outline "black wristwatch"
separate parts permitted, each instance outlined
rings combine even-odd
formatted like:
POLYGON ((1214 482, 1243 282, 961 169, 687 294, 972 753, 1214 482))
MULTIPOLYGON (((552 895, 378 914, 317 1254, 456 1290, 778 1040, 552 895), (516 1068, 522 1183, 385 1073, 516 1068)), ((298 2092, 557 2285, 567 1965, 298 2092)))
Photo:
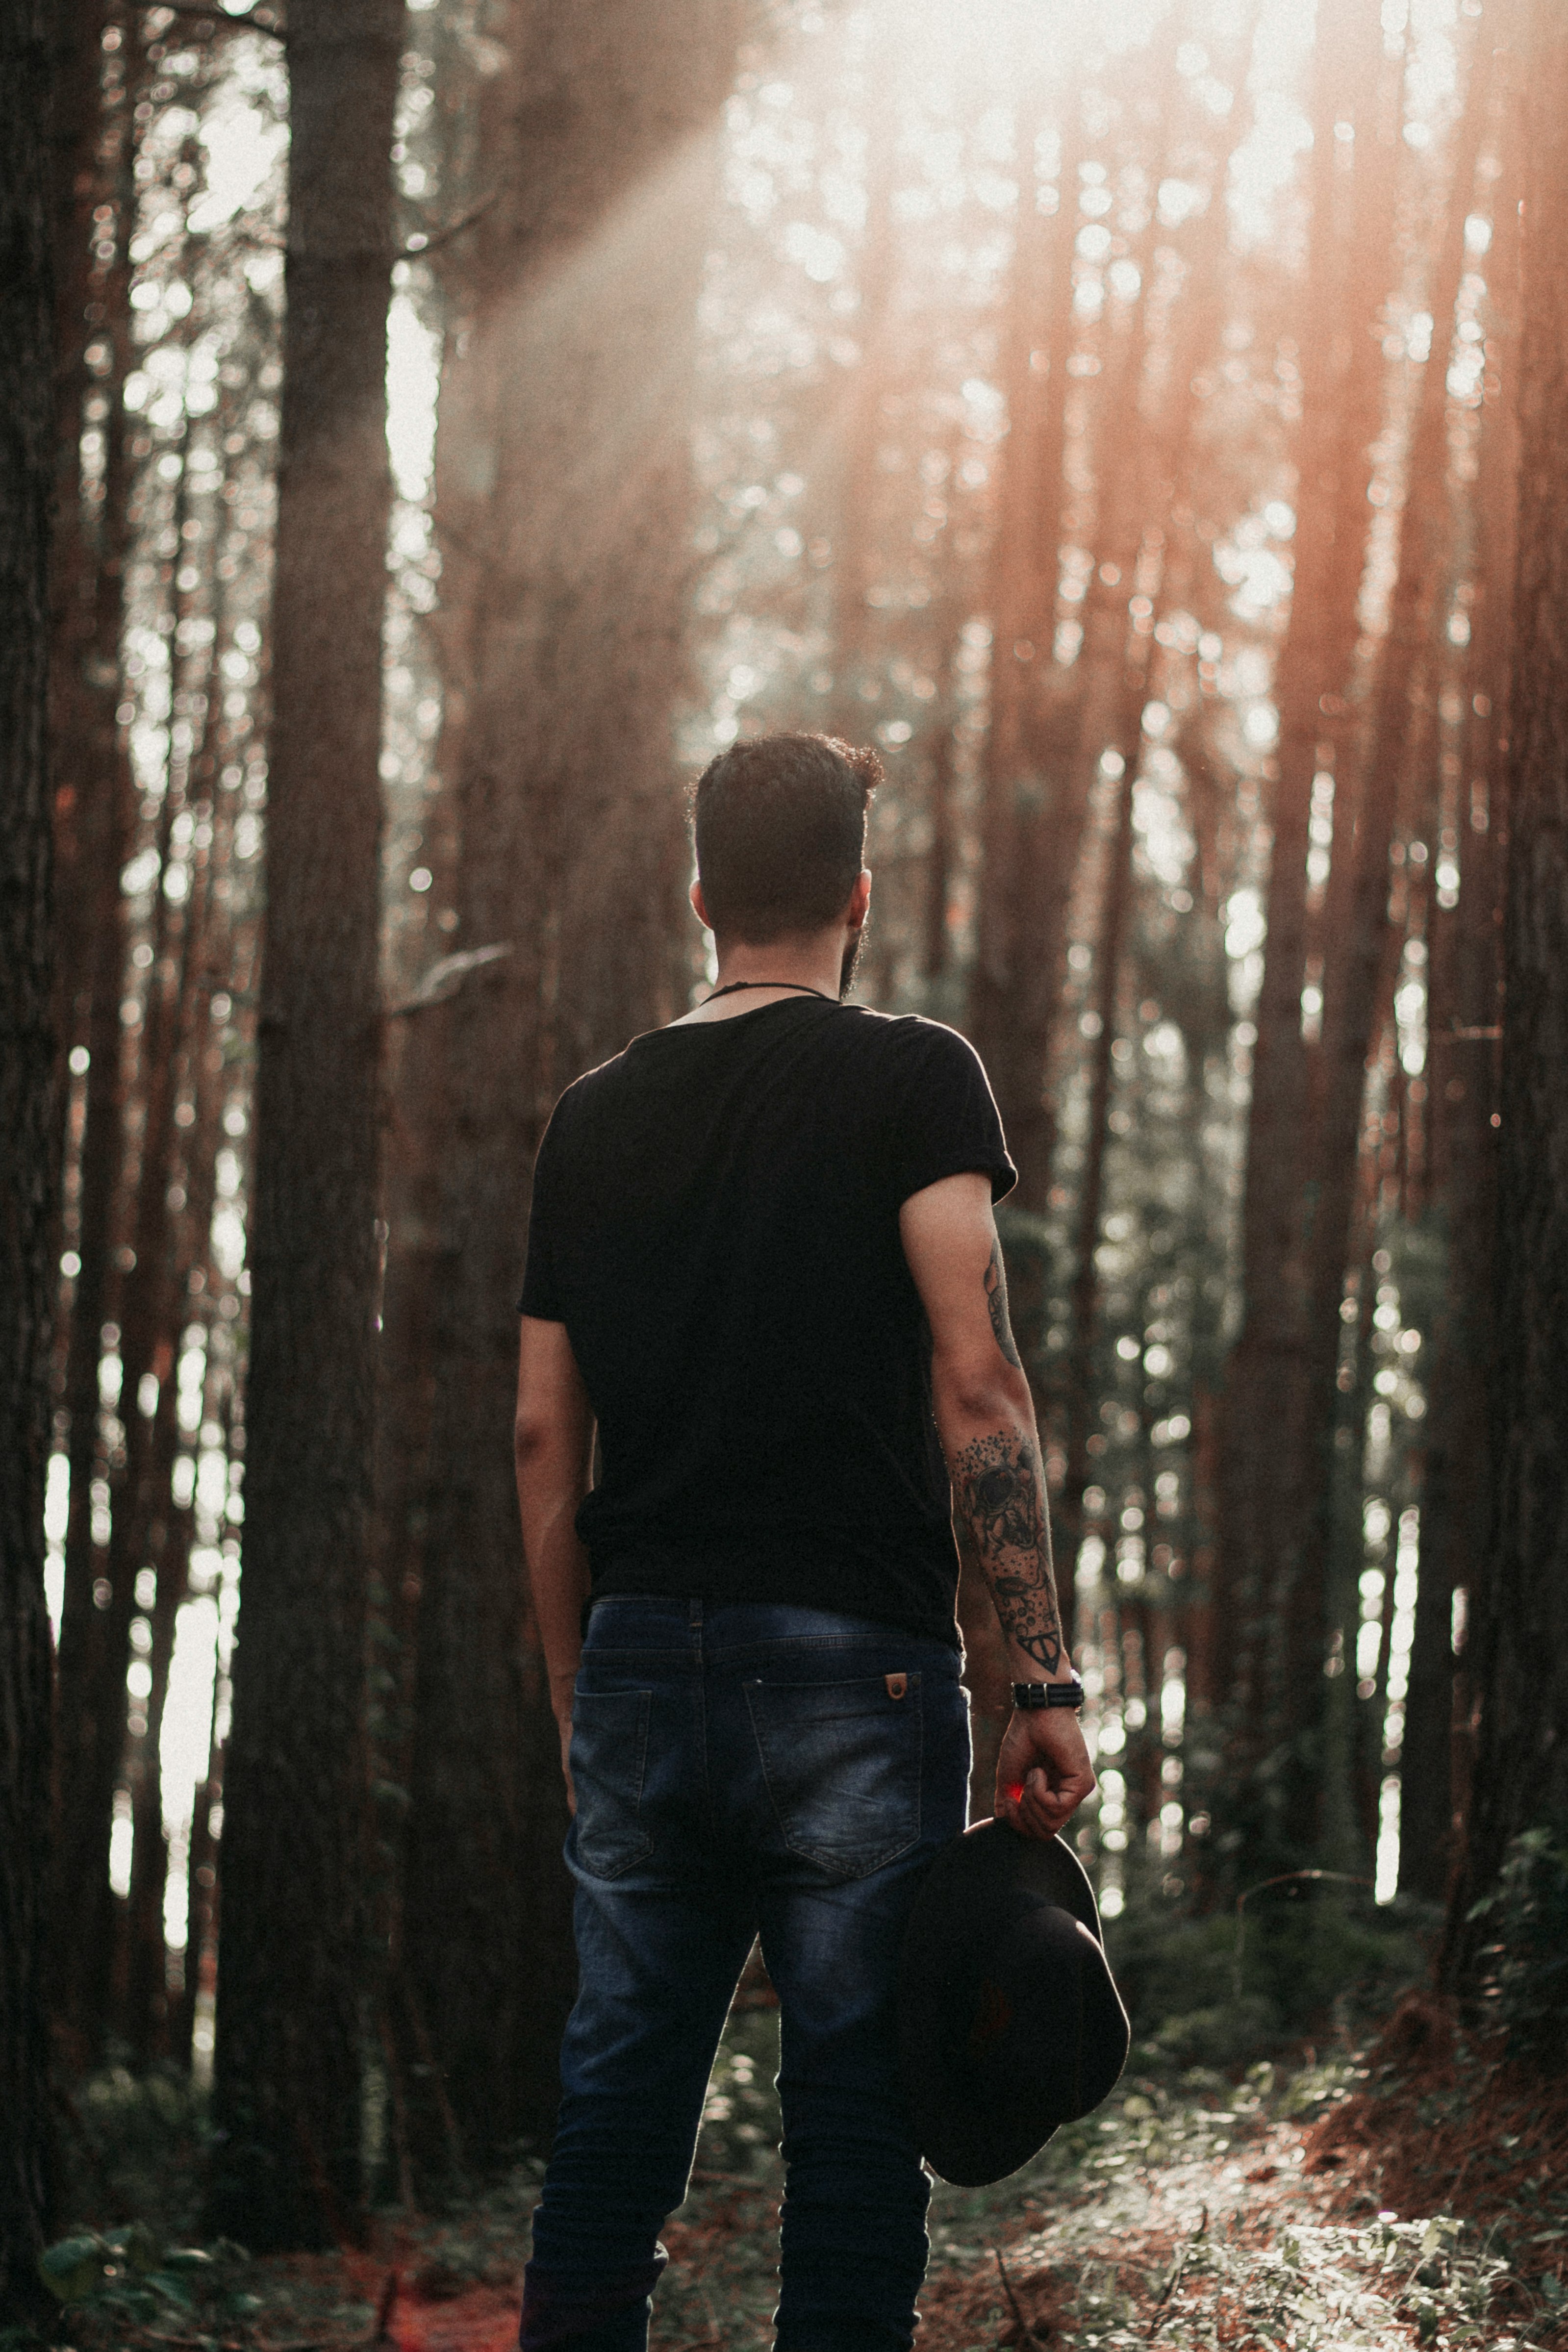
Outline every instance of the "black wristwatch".
POLYGON ((1076 1671, 1072 1671, 1068 1680, 1051 1683, 1013 1683, 1012 1687, 1013 1704, 1019 1711, 1032 1711, 1054 1707, 1082 1708, 1085 1698, 1084 1685, 1076 1671))

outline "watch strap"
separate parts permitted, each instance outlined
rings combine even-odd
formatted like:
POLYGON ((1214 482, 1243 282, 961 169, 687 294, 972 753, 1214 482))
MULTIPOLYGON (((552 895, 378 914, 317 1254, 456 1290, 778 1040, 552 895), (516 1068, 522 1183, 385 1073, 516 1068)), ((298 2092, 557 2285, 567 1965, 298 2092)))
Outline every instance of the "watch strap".
POLYGON ((1014 1707, 1022 1711, 1034 1711, 1054 1707, 1064 1707, 1079 1710, 1084 1703, 1084 1685, 1075 1671, 1068 1680, 1050 1683, 1013 1683, 1012 1690, 1014 1707))

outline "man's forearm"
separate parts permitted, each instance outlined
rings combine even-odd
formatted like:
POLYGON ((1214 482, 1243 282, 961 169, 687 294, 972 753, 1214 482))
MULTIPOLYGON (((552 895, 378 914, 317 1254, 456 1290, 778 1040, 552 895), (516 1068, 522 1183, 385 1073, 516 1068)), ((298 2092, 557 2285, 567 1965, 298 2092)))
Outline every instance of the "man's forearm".
POLYGON ((580 1658, 582 1610, 589 1590, 588 1557, 575 1531, 575 1514, 582 1498, 582 1480, 575 1465, 556 1461, 545 1448, 534 1453, 520 1446, 516 1462, 524 1550, 534 1616, 557 1712, 569 1697, 580 1658))
POLYGON ((952 1476, 955 1511, 991 1589, 1016 1679, 1053 1679, 1068 1672, 1052 1561, 1047 1506, 1037 1435, 1027 1402, 997 1395, 987 1412, 947 1411, 940 1415, 941 1433, 952 1476))

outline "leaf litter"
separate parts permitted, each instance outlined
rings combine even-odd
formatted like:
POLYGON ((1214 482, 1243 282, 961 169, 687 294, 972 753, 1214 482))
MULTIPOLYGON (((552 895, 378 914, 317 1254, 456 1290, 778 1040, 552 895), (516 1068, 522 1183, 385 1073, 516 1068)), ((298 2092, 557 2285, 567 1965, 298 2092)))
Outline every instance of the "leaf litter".
MULTIPOLYGON (((1558 2095, 1559 2136, 1506 2128, 1449 2051, 1447 2093, 1433 2088, 1431 2055, 1412 2074, 1397 2017, 1365 2062, 1252 2066, 1239 2083, 1199 2067, 1175 2080, 1127 2078, 1105 2110, 1063 2130, 1025 2170, 985 2190, 934 2185, 931 2263, 921 2305, 923 2352, 1385 2352, 1490 2347, 1497 2352, 1565 2352, 1561 2264, 1568 2259, 1568 2105, 1558 2095), (1493 2211, 1420 2201, 1440 2167, 1422 2172, 1415 2147, 1462 2133, 1466 2115, 1497 2162, 1516 2159, 1522 2201, 1493 2211)), ((104 2238, 84 2231, 51 2252, 69 2300, 50 2341, 74 2351, 310 2352, 511 2352, 539 2166, 529 2162, 487 2196, 439 2220, 382 2212, 367 2249, 253 2262, 235 2247, 164 2251, 141 2224, 104 2238)), ((664 2234, 672 2259, 655 2306, 653 2352, 768 2352, 777 2288, 776 2021, 757 2013, 733 2020, 714 2074, 690 2195, 664 2234)))

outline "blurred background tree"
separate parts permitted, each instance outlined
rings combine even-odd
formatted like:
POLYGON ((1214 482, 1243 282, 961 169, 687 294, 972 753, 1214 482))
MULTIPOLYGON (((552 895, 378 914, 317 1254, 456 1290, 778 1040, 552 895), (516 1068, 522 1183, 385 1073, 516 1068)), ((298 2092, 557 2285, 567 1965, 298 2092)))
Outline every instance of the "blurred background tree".
POLYGON ((4 160, 0 162, 0 1848, 5 1858, 0 1875, 0 2326, 26 2321, 44 2300, 35 2264, 54 2219, 46 1974, 47 1870, 50 1756, 50 1654, 44 1603, 42 1517, 48 1444, 47 1350, 52 1295, 51 1261, 58 1167, 51 1003, 55 950, 47 719, 54 337, 48 139, 52 78, 47 9, 31 4, 8 10, 0 27, 0 87, 5 94, 4 160))

